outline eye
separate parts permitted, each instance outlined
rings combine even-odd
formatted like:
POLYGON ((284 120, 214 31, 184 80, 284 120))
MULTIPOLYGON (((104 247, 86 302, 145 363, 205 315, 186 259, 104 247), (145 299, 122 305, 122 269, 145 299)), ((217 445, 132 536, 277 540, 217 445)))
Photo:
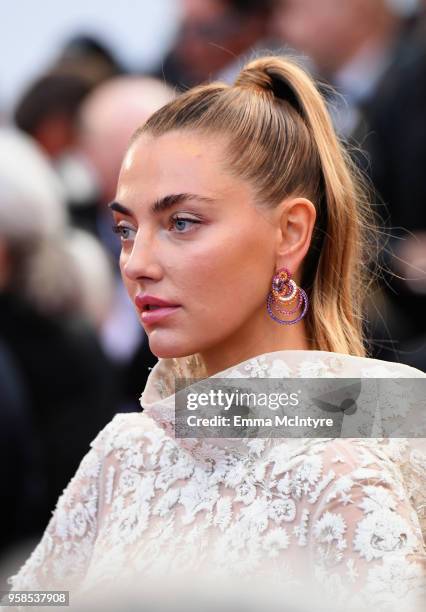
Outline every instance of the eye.
POLYGON ((115 233, 119 234, 122 242, 124 242, 130 239, 131 237, 131 232, 135 232, 135 230, 129 227, 124 225, 114 224, 112 227, 112 231, 115 233))
POLYGON ((171 225, 173 225, 177 229, 177 233, 186 233, 185 228, 185 224, 189 223, 192 224, 200 224, 200 221, 198 220, 193 219, 184 217, 175 217, 171 219, 171 225))

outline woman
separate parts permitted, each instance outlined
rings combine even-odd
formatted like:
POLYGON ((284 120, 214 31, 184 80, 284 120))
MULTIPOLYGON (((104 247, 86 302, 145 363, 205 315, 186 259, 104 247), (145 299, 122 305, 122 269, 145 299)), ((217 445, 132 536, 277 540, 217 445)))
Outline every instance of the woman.
POLYGON ((59 502, 41 543, 11 582, 13 589, 69 587, 88 593, 129 576, 144 583, 144 577, 184 575, 259 577, 288 587, 288 594, 321 586, 339 605, 381 608, 395 601, 406 604, 409 593, 421 594, 425 551, 420 522, 424 517, 424 457, 404 439, 275 439, 178 439, 173 436, 174 380, 178 377, 425 377, 423 373, 407 366, 367 359, 362 334, 362 306, 372 245, 370 213, 349 162, 337 140, 321 97, 307 73, 285 58, 271 57, 252 61, 241 72, 232 88, 217 82, 190 90, 155 113, 135 134, 123 162, 115 203, 110 204, 122 243, 120 263, 123 280, 148 335, 151 351, 160 358, 151 372, 141 399, 143 413, 119 414, 97 437, 59 502))

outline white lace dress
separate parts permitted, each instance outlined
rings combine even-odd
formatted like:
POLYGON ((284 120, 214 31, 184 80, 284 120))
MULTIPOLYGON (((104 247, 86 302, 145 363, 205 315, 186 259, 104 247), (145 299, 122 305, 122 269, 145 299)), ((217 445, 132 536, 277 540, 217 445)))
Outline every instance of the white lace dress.
MULTIPOLYGON (((221 576, 267 580, 293 591, 317 585, 346 609, 407 609, 418 604, 425 592, 426 470, 426 442, 424 438, 364 439, 175 439, 173 433, 175 376, 194 375, 194 359, 160 359, 152 370, 141 398, 143 412, 116 415, 91 443, 91 448, 60 498, 40 543, 18 573, 9 579, 12 589, 66 589, 83 594, 103 591, 113 584, 143 584, 157 576, 204 576, 219 580, 221 576)), ((424 373, 404 365, 322 351, 293 350, 268 353, 243 362, 220 373, 215 377, 414 377, 426 377, 424 373)))

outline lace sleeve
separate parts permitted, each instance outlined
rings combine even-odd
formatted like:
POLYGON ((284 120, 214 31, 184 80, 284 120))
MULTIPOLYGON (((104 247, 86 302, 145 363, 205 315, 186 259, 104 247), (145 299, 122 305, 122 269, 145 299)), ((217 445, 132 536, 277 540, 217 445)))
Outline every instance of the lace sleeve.
POLYGON ((68 590, 73 588, 83 579, 91 557, 94 543, 97 537, 99 485, 104 453, 105 442, 120 415, 116 415, 112 420, 96 437, 90 444, 91 448, 82 460, 76 472, 59 498, 50 520, 40 542, 19 571, 7 580, 13 590, 44 590, 49 589, 68 590))
POLYGON ((393 462, 377 440, 334 440, 325 451, 324 463, 336 474, 331 484, 324 489, 312 517, 312 524, 310 550, 312 564, 316 578, 335 601, 340 598, 342 603, 351 601, 361 609, 420 610, 425 595, 426 555, 418 516, 411 503, 404 485, 403 475, 398 465, 393 462))

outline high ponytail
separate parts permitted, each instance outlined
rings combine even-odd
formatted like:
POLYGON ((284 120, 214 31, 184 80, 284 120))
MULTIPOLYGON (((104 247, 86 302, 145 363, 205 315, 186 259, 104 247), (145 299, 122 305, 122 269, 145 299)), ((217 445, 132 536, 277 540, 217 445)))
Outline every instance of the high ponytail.
POLYGON ((275 207, 287 197, 307 197, 316 206, 317 215, 310 250, 303 264, 301 285, 308 294, 311 306, 306 317, 306 325, 311 349, 366 356, 366 349, 363 333, 363 302, 373 281, 370 262, 374 260, 378 242, 374 215, 369 205, 362 179, 344 147, 338 140, 322 96, 310 76, 293 61, 286 58, 273 56, 253 60, 242 69, 233 86, 217 83, 196 87, 183 94, 155 113, 135 134, 136 139, 142 131, 158 135, 174 129, 188 129, 229 136, 228 147, 230 167, 241 177, 250 181, 256 190, 257 200, 262 206, 275 207))

